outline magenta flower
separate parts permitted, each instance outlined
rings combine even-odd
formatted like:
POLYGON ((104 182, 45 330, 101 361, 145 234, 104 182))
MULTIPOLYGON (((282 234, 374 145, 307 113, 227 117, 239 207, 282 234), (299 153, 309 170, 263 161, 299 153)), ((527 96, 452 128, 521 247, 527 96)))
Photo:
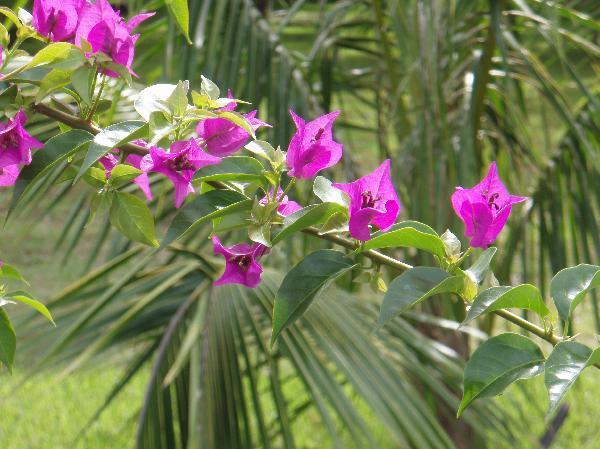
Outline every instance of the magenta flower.
POLYGON ((513 204, 525 201, 527 197, 510 195, 498 175, 496 163, 492 162, 485 178, 478 184, 472 188, 468 189, 457 187, 451 198, 453 209, 465 225, 465 236, 471 239, 470 243, 471 247, 486 248, 493 243, 507 222, 513 204))
MULTIPOLYGON (((81 11, 79 24, 75 36, 75 44, 81 47, 83 38, 91 45, 93 53, 101 52, 111 57, 114 62, 127 68, 133 75, 137 76, 132 69, 134 57, 134 47, 139 35, 130 34, 140 23, 154 15, 154 13, 148 13, 136 15, 127 22, 124 21, 119 12, 114 10, 107 0, 98 0, 94 3, 87 3, 81 11)), ((106 68, 103 72, 112 77, 118 77, 117 73, 106 68)))
POLYGON ((75 35, 79 20, 79 15, 86 3, 85 0, 34 0, 32 15, 32 26, 41 35, 55 42, 62 41, 72 41, 75 35))
MULTIPOLYGON (((278 207, 278 213, 284 217, 288 216, 301 209, 302 209, 302 206, 293 200, 289 200, 287 195, 282 197, 283 191, 280 187, 278 190, 277 199, 280 203, 278 207)), ((268 201, 266 196, 259 201, 259 204, 266 205, 268 201)), ((269 197, 273 198, 273 189, 270 189, 269 193, 269 197)))
POLYGON ((0 123, 0 168, 6 167, 12 165, 29 165, 32 160, 32 155, 31 150, 42 148, 43 144, 33 137, 25 130, 23 126, 28 120, 25 114, 22 110, 17 113, 15 117, 7 123, 0 123))
POLYGON ((332 183, 334 187, 346 193, 350 198, 349 215, 349 231, 353 238, 364 241, 371 239, 369 223, 384 231, 392 226, 399 214, 401 206, 390 177, 390 160, 388 159, 381 164, 375 171, 351 183, 346 184, 332 183))
MULTIPOLYGON (((197 126, 196 130, 199 136, 204 142, 204 148, 207 153, 221 157, 229 156, 240 150, 243 146, 247 144, 251 137, 246 130, 226 119, 222 118, 211 118, 200 121, 197 126)), ((256 118, 257 109, 242 115, 248 120, 254 131, 264 126, 269 128, 270 125, 256 118)), ((232 111, 236 109, 237 105, 234 101, 220 110, 227 111, 232 111)), ((228 97, 233 99, 233 96, 229 90, 228 97)))
POLYGON ((175 192, 175 205, 178 209, 189 194, 195 192, 191 181, 196 171, 205 166, 210 165, 219 164, 221 159, 206 153, 199 147, 195 139, 191 139, 184 141, 178 141, 171 144, 170 153, 158 147, 151 147, 149 154, 143 157, 140 163, 140 169, 145 172, 158 172, 163 174, 171 180, 174 186, 175 192))
MULTIPOLYGON (((119 158, 114 152, 109 152, 102 157, 99 161, 105 170, 106 179, 110 179, 111 173, 115 166, 119 164, 119 158)), ((118 152, 120 150, 116 149, 112 151, 118 152)))
POLYGON ((20 169, 19 165, 10 165, 0 168, 0 186, 13 186, 16 182, 20 173, 20 169))
POLYGON ((289 111, 297 128, 296 132, 292 138, 289 145, 286 160, 290 176, 302 179, 309 179, 314 177, 319 171, 337 164, 341 158, 343 149, 342 145, 333 140, 332 131, 333 123, 341 111, 331 112, 307 123, 292 110, 289 111))
POLYGON ((215 285, 232 284, 241 284, 253 289, 260 284, 262 267, 257 261, 268 252, 268 248, 260 243, 248 244, 237 244, 228 248, 224 248, 217 236, 213 236, 214 253, 223 255, 225 259, 225 270, 221 277, 214 283, 215 285))

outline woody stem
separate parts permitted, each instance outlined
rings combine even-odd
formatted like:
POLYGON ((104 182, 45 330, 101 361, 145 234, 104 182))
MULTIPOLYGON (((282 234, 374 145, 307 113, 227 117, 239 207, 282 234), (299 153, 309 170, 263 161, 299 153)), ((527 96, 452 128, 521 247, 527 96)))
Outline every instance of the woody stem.
MULTIPOLYGON (((73 115, 62 112, 43 104, 39 104, 31 106, 35 111, 48 117, 53 118, 74 128, 85 130, 96 136, 102 130, 93 124, 73 115)), ((552 344, 555 345, 564 340, 562 336, 556 335, 529 321, 507 310, 496 310, 495 314, 552 344)), ((402 271, 412 269, 413 266, 374 250, 368 250, 360 253, 378 264, 383 265, 402 271)), ((304 233, 322 239, 326 240, 353 251, 357 250, 357 244, 354 242, 341 236, 329 234, 320 234, 318 228, 310 227, 303 230, 304 233)), ((129 143, 119 146, 123 151, 142 155, 148 154, 148 150, 138 145, 129 143)), ((208 183, 212 186, 221 189, 227 188, 225 185, 217 181, 208 183)))

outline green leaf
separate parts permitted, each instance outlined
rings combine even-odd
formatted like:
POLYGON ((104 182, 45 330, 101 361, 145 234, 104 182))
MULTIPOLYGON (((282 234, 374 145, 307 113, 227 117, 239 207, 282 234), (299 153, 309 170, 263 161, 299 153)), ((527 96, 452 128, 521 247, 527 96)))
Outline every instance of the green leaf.
POLYGON ((382 303, 381 310, 378 320, 378 326, 382 326, 395 316, 408 310, 431 296, 442 293, 458 293, 462 291, 464 279, 461 275, 453 276, 440 268, 432 267, 416 267, 406 271, 399 276, 395 278, 389 286, 382 303))
POLYGON ((248 226, 248 237, 254 242, 256 242, 268 247, 272 246, 270 235, 271 228, 270 223, 266 223, 261 225, 256 224, 252 224, 248 226))
POLYGON ((215 165, 209 165, 202 168, 194 175, 194 183, 210 181, 223 181, 246 182, 253 182, 267 188, 267 181, 263 174, 264 168, 261 163, 254 158, 246 156, 230 156, 222 159, 220 163, 215 165))
POLYGON ((182 32, 184 36, 190 45, 192 44, 189 35, 189 21, 188 0, 164 0, 167 6, 169 11, 175 20, 178 26, 182 32))
POLYGON ((469 310, 466 318, 461 325, 465 325, 482 314, 487 313, 506 308, 518 308, 532 311, 538 314, 542 318, 547 316, 550 312, 544 301, 538 288, 530 284, 524 284, 515 287, 505 286, 492 287, 482 292, 476 296, 469 310))
POLYGON ((581 264, 574 267, 566 268, 558 272, 552 279, 550 288, 551 294, 559 314, 562 320, 568 321, 573 311, 583 299, 586 293, 600 285, 600 266, 581 264))
POLYGON ((178 117, 182 117, 187 110, 188 106, 188 100, 187 93, 189 89, 189 81, 179 81, 175 88, 167 100, 171 110, 172 114, 178 117))
POLYGON ((156 238, 154 220, 152 215, 148 207, 144 201, 134 195, 122 192, 115 192, 110 209, 109 217, 112 224, 124 235, 132 240, 155 247, 160 246, 156 238))
POLYGON ((142 121, 126 121, 109 126, 94 137, 93 141, 89 147, 83 162, 75 179, 75 182, 95 163, 107 153, 113 149, 117 148, 121 145, 146 136, 148 131, 148 127, 146 123, 142 121))
POLYGON ((322 176, 317 176, 314 181, 313 186, 313 191, 316 196, 324 202, 330 202, 337 203, 343 206, 348 207, 349 201, 347 195, 343 192, 337 188, 333 187, 332 182, 328 179, 322 176))
POLYGON ((429 252, 437 256, 441 259, 445 254, 445 247, 443 242, 434 230, 428 226, 415 221, 406 221, 396 224, 389 232, 375 234, 372 239, 365 242, 361 249, 363 251, 371 249, 393 247, 405 247, 421 249, 429 252))
POLYGON ((0 23, 0 46, 4 47, 7 46, 10 41, 10 36, 5 26, 0 23))
POLYGON ((327 221, 329 217, 338 212, 347 210, 342 206, 336 203, 322 203, 320 204, 308 206, 284 218, 282 229, 279 232, 272 240, 273 244, 275 244, 296 232, 300 231, 314 225, 323 223, 327 221))
POLYGON ((538 345, 528 338, 514 333, 505 333, 489 339, 478 347, 465 366, 464 377, 464 388, 463 397, 457 413, 458 418, 466 408, 475 400, 479 398, 495 396, 500 394, 512 383, 518 380, 534 377, 542 372, 544 361, 544 356, 538 345))
POLYGON ((139 176, 144 172, 130 165, 124 164, 118 164, 113 168, 111 172, 111 176, 109 180, 110 185, 117 189, 127 184, 131 181, 139 176))
POLYGON ((549 395, 549 404, 548 415, 552 414, 558 405, 584 369, 595 364, 600 363, 600 348, 593 351, 585 345, 572 341, 564 341, 557 344, 548 358, 545 365, 545 377, 544 381, 549 395))
POLYGON ((10 300, 22 303, 27 305, 31 307, 37 311, 55 325, 54 321, 49 311, 44 304, 31 297, 27 292, 21 291, 17 291, 15 292, 11 292, 5 295, 4 294, 4 298, 10 300))
POLYGON ((27 65, 25 69, 29 69, 40 66, 63 61, 70 57, 72 49, 77 49, 72 44, 65 42, 56 42, 48 45, 40 50, 27 65))
POLYGON ((149 136, 150 134, 149 145, 154 146, 163 144, 166 148, 170 143, 167 137, 177 129, 178 125, 177 121, 172 121, 168 119, 163 112, 152 112, 148 122, 149 136))
POLYGON ((21 28, 23 26, 22 25, 17 15, 10 8, 6 7, 2 6, 4 7, 0 7, 0 14, 2 14, 5 16, 17 26, 17 28, 21 28))
POLYGON ((97 167, 92 167, 83 174, 83 178, 86 183, 95 188, 101 189, 106 183, 106 171, 97 167))
POLYGON ((201 93, 206 96, 212 100, 217 100, 220 95, 220 90, 216 84, 205 76, 201 75, 201 93))
POLYGON ((95 73, 92 67, 88 65, 84 65, 75 71, 71 75, 71 83, 76 92, 78 93, 81 98, 83 102, 89 105, 92 101, 91 82, 95 73))
POLYGON ((134 108, 143 119, 147 122, 150 120, 150 115, 154 112, 165 112, 170 113, 169 107, 167 101, 177 86, 173 84, 157 84, 148 87, 142 90, 134 102, 134 108))
POLYGON ((250 210, 252 206, 253 202, 241 194, 233 191, 219 190, 213 190, 198 196, 182 207, 174 218, 160 246, 165 247, 182 236, 196 229, 202 224, 210 220, 222 217, 241 210, 250 210))
POLYGON ((497 250, 498 249, 494 247, 490 247, 482 252, 478 258, 475 262, 469 269, 465 270, 465 273, 478 285, 483 279, 489 268, 491 261, 497 250))
POLYGON ((42 101, 48 94, 67 85, 71 81, 71 76, 70 72, 58 69, 54 69, 47 73, 41 81, 38 92, 36 96, 35 102, 38 103, 42 101))
POLYGON ((276 157, 276 151, 270 143, 262 140, 253 140, 246 144, 244 148, 253 153, 269 161, 274 161, 276 157))
POLYGON ((316 296, 333 280, 355 267, 355 263, 341 252, 327 249, 317 251, 308 255, 292 268, 285 277, 275 297, 273 316, 273 327, 271 341, 272 346, 283 330, 300 317, 308 308, 316 296))
POLYGON ((48 140, 45 144, 43 150, 34 153, 31 164, 23 168, 13 190, 13 194, 10 211, 21 205, 33 190, 45 177, 50 171, 60 163, 84 148, 84 145, 93 139, 93 135, 86 131, 80 130, 71 130, 56 136, 48 140))
POLYGON ((16 337, 14 329, 5 311, 0 307, 0 360, 8 369, 12 374, 12 369, 16 347, 16 337))
POLYGON ((0 263, 0 278, 10 279, 22 282, 29 285, 25 278, 21 274, 18 269, 11 265, 6 263, 0 263))
POLYGON ((16 84, 14 84, 9 87, 3 90, 0 94, 0 106, 4 111, 8 107, 15 105, 17 101, 17 97, 19 93, 19 90, 16 84))
POLYGON ((348 231, 348 225, 349 217, 348 212, 346 210, 342 211, 336 212, 329 217, 327 219, 319 228, 319 234, 324 234, 342 232, 348 231))

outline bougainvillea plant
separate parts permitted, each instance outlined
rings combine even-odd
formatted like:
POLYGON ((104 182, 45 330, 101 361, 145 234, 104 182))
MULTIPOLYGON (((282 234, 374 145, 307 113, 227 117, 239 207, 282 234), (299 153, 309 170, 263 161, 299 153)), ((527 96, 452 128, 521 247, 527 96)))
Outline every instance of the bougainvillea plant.
MULTIPOLYGON (((202 226, 211 226, 214 255, 223 261, 224 271, 214 284, 236 283, 252 289, 261 283, 262 264, 269 258, 270 249, 300 232, 332 242, 337 247, 307 254, 284 277, 274 302, 272 345, 306 310, 328 283, 349 271, 362 272, 376 281, 384 293, 378 327, 436 294, 453 294, 464 301, 466 322, 493 313, 521 327, 529 335, 549 342, 554 348, 547 356, 531 337, 508 332, 490 338, 475 349, 464 369, 464 393, 458 415, 476 399, 500 394, 514 381, 544 373, 553 410, 582 370, 600 362, 600 351, 555 333, 556 321, 538 288, 532 285, 497 286, 489 265, 497 249, 492 246, 508 221, 514 205, 528 200, 524 197, 511 195, 501 181, 497 164, 492 161, 485 179, 472 188, 459 187, 439 202, 454 210, 463 223, 469 247, 463 250, 459 239, 450 230, 440 235, 428 225, 414 221, 398 221, 402 208, 391 177, 394 161, 388 159, 372 172, 356 180, 335 183, 323 176, 343 158, 343 148, 333 134, 339 110, 314 118, 302 118, 290 109, 290 119, 297 128, 285 151, 255 137, 258 129, 273 126, 260 120, 258 111, 239 113, 244 102, 222 92, 213 82, 203 76, 197 90, 190 89, 189 81, 145 87, 132 104, 140 119, 100 126, 106 85, 132 82, 137 35, 132 31, 153 13, 145 12, 126 20, 105 0, 34 0, 32 13, 0 8, 17 30, 12 42, 6 29, 0 24, 0 105, 0 186, 14 186, 11 210, 21 207, 32 190, 47 180, 50 173, 61 168, 60 182, 80 183, 90 189, 90 215, 107 214, 113 226, 131 241, 161 249, 202 226), (162 240, 156 234, 150 198, 170 194, 178 211, 162 240), (61 132, 42 144, 27 132, 27 116, 41 114, 59 123, 61 132), (431 253, 437 266, 410 266, 380 250, 403 247, 431 253), (303 205, 293 201, 296 183, 311 187, 319 202, 303 205), (398 274, 387 287, 378 276, 383 265, 398 274), (246 229, 244 240, 230 241, 228 230, 246 229), (507 309, 524 309, 536 316, 537 324, 507 309), (173 190, 152 189, 162 179, 169 179, 173 190), (33 55, 22 50, 24 41, 35 41, 33 55)), ((600 285, 600 266, 582 265, 560 271, 551 281, 550 291, 559 319, 566 323, 589 290, 600 285)), ((45 307, 23 292, 6 293, 0 289, 0 360, 10 368, 14 354, 14 333, 4 309, 7 304, 20 301, 30 305, 51 319, 45 307)), ((0 276, 23 280, 14 268, 4 264, 0 269, 0 276)))

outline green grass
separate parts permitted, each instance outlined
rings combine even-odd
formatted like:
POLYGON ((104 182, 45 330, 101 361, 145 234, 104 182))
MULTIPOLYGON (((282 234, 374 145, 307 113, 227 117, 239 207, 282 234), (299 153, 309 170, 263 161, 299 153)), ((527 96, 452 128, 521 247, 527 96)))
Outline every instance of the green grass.
MULTIPOLYGON (((12 392, 24 377, 18 372, 12 376, 0 375, 0 439, 3 449, 46 449, 69 448, 81 430, 103 401, 105 396, 119 377, 122 370, 118 367, 112 366, 81 370, 61 380, 54 374, 41 375, 12 392)), ((72 449, 132 448, 134 439, 137 411, 142 399, 147 375, 145 371, 134 379, 118 398, 86 432, 72 449)), ((600 413, 600 403, 592 392, 597 391, 600 386, 600 371, 588 370, 568 396, 566 402, 571 407, 568 419, 560 430, 551 449, 597 449, 600 436, 597 424, 600 413)), ((546 400, 542 377, 510 387, 506 395, 492 400, 500 407, 510 407, 516 400, 526 416, 540 416, 545 408, 546 400)), ((317 413, 310 412, 300 416, 298 449, 328 449, 332 446, 326 431, 322 428, 317 413)), ((369 413, 367 408, 357 403, 383 449, 391 449, 396 447, 385 430, 369 413)), ((529 435, 525 436, 520 449, 534 449, 538 447, 536 442, 545 431, 546 423, 541 420, 534 421, 529 435)), ((496 449, 510 449, 499 445, 496 449)))
POLYGON ((72 445, 80 431, 86 427, 87 422, 102 403, 105 397, 119 377, 121 369, 117 367, 103 367, 99 365, 93 369, 80 371, 63 379, 52 373, 40 375, 13 391, 24 376, 17 372, 11 377, 6 374, 0 375, 0 439, 2 449, 60 449, 64 448, 83 449, 131 448, 133 445, 138 406, 142 401, 147 376, 145 372, 135 378, 121 393, 117 400, 101 415, 99 420, 90 426, 74 447, 72 445))

